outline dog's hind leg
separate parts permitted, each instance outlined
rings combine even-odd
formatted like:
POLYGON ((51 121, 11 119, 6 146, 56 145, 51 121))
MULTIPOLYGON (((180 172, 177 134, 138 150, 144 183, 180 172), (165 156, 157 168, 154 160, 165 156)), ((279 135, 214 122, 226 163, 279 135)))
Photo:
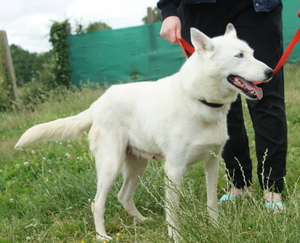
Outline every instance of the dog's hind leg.
POLYGON ((124 180, 122 187, 119 193, 118 194, 118 199, 121 203, 126 211, 131 215, 136 216, 139 220, 143 221, 147 219, 143 216, 141 214, 137 209, 135 205, 133 200, 134 192, 136 186, 148 163, 148 161, 144 159, 138 159, 135 155, 131 154, 127 154, 122 169, 124 180))
POLYGON ((90 147, 95 157, 96 162, 97 178, 97 192, 93 203, 92 208, 95 224, 96 232, 97 232, 96 239, 99 240, 110 240, 112 237, 107 236, 104 224, 105 203, 109 192, 113 184, 121 169, 122 163, 124 163, 126 148, 126 139, 121 132, 117 132, 112 129, 108 129, 104 131, 101 131, 101 135, 99 137, 99 133, 96 128, 92 128, 89 135, 90 147))
POLYGON ((107 236, 104 224, 105 203, 108 195, 108 193, 112 186, 118 174, 118 170, 109 170, 109 172, 108 171, 104 171, 99 173, 97 172, 98 181, 97 182, 97 192, 94 201, 92 205, 92 210, 94 218, 95 225, 97 236, 96 234, 96 239, 99 240, 109 240, 112 238, 108 236, 107 236), (109 173, 109 175, 107 175, 104 174, 109 173))

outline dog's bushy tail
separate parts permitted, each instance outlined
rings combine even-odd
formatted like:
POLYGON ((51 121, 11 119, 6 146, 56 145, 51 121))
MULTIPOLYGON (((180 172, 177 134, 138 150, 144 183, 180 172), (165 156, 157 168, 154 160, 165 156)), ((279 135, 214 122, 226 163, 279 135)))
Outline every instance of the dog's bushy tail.
POLYGON ((92 111, 93 111, 92 106, 90 108, 74 116, 59 119, 49 122, 36 125, 28 129, 21 137, 15 146, 15 148, 24 147, 36 142, 41 141, 61 141, 70 139, 74 139, 86 130, 90 128, 93 122, 93 118, 92 111))

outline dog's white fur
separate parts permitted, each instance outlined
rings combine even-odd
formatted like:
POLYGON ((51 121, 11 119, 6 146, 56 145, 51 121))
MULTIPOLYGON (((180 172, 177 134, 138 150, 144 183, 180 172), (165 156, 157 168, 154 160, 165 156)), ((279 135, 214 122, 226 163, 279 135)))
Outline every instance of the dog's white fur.
POLYGON ((171 203, 166 208, 166 219, 168 223, 168 234, 177 240, 180 238, 176 232, 179 227, 176 213, 179 203, 179 196, 173 188, 181 185, 182 178, 189 165, 198 161, 204 161, 207 187, 207 205, 208 213, 213 219, 217 219, 217 183, 219 163, 218 158, 228 137, 227 132, 226 116, 231 103, 235 101, 238 92, 245 95, 240 89, 229 83, 227 78, 231 75, 236 75, 250 81, 258 81, 267 82, 271 77, 272 69, 254 58, 252 49, 244 42, 238 39, 233 25, 228 24, 225 35, 211 39, 196 29, 191 29, 191 39, 196 51, 186 62, 177 74, 152 82, 143 82, 127 84, 115 85, 110 88, 86 110, 77 115, 34 126, 25 132, 15 146, 22 147, 41 140, 64 140, 75 138, 84 131, 90 129, 89 136, 90 148, 96 160, 97 178, 97 191, 94 202, 93 209, 97 238, 103 240, 111 239, 107 236, 104 224, 104 214, 107 195, 120 171, 124 175, 124 183, 117 197, 128 213, 143 221, 145 217, 140 214, 133 202, 134 189, 147 165, 148 159, 165 160, 166 188, 166 202, 171 203), (210 103, 225 104, 220 108, 212 108, 198 101, 204 100, 210 103))

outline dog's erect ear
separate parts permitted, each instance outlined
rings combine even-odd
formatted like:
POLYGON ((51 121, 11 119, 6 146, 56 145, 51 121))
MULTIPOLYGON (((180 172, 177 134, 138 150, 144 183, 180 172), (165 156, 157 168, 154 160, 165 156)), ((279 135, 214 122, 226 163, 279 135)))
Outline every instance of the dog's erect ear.
POLYGON ((223 35, 230 36, 236 38, 237 38, 237 34, 234 26, 232 25, 234 24, 229 23, 226 28, 225 34, 223 35))
POLYGON ((190 33, 191 31, 191 41, 194 47, 198 52, 205 51, 212 51, 213 49, 213 43, 211 39, 203 33, 198 30, 195 28, 191 28, 190 33))

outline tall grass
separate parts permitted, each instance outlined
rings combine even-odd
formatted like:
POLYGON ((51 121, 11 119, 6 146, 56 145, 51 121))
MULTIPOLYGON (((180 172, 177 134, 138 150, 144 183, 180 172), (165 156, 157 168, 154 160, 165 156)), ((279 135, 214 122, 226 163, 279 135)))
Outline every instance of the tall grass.
MULTIPOLYGON (((34 107, 34 111, 18 110, 7 113, 0 113, 0 242, 94 242, 95 234, 89 199, 93 199, 96 191, 96 178, 93 158, 88 149, 87 134, 83 135, 75 141, 57 142, 45 142, 33 145, 23 150, 14 150, 13 146, 24 131, 33 125, 58 118, 76 114, 85 109, 102 94, 103 90, 86 88, 79 92, 66 92, 53 94, 48 102, 34 107)), ((299 242, 299 231, 300 225, 299 210, 299 175, 298 162, 300 155, 300 140, 298 134, 300 130, 300 117, 298 108, 300 104, 300 65, 285 65, 286 91, 286 103, 289 134, 289 143, 286 185, 284 195, 287 211, 275 215, 264 207, 263 197, 256 178, 254 175, 253 194, 243 199, 238 199, 233 202, 220 205, 219 219, 218 226, 211 225, 206 210, 206 192, 203 165, 199 163, 190 168, 184 179, 183 187, 179 191, 181 198, 180 216, 181 226, 180 232, 184 242, 299 242)), ((139 222, 127 214, 117 200, 116 196, 122 184, 122 176, 118 177, 109 196, 106 206, 106 226, 108 233, 113 236, 112 242, 169 242, 167 234, 163 208, 164 204, 163 168, 161 163, 151 161, 135 193, 135 202, 140 211, 145 215, 153 219, 144 223, 139 222)), ((224 164, 222 163, 219 178, 218 190, 219 198, 227 187, 224 164)), ((255 164, 253 131, 247 113, 245 113, 251 147, 252 156, 255 164)))

